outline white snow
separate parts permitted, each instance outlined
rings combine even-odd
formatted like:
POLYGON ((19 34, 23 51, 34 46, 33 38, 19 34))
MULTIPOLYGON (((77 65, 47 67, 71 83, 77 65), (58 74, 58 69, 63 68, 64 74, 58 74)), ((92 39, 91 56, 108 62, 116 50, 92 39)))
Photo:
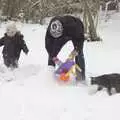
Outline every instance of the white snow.
MULTIPOLYGON (((46 26, 41 26, 37 24, 36 25, 32 24, 23 24, 21 28, 22 33, 24 34, 24 38, 30 50, 30 51, 27 57, 22 51, 21 57, 19 62, 20 66, 19 68, 13 71, 8 70, 3 64, 2 53, 2 46, 0 49, 0 120, 120 120, 119 112, 120 110, 120 98, 119 94, 113 95, 109 97, 105 89, 99 92, 91 93, 91 87, 96 89, 96 86, 86 86, 81 84, 77 86, 71 85, 59 84, 54 77, 53 73, 53 69, 47 66, 47 62, 48 56, 44 46, 45 38, 46 26), (14 81, 5 82, 12 79, 14 81)), ((112 15, 111 19, 106 22, 102 21, 99 27, 99 33, 103 40, 102 42, 88 42, 90 43, 85 42, 84 50, 86 62, 86 67, 87 83, 89 83, 89 76, 95 76, 100 75, 104 73, 116 73, 114 72, 120 73, 120 67, 119 63, 120 59, 120 33, 119 35, 120 27, 119 28, 120 20, 120 13, 116 13, 112 15)), ((65 59, 73 48, 71 42, 68 42, 62 49, 59 55, 60 59, 65 61, 65 59)), ((0 29, 0 37, 2 37, 5 31, 5 25, 3 24, 0 29)))

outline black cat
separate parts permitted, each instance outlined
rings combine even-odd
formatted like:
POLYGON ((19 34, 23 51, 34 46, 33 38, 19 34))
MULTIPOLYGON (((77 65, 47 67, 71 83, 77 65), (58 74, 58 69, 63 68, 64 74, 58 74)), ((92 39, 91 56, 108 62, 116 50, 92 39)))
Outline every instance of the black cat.
POLYGON ((106 74, 99 76, 95 77, 91 77, 91 85, 98 85, 98 90, 97 88, 98 91, 104 89, 102 88, 107 88, 107 91, 109 95, 112 95, 111 89, 114 88, 115 88, 116 92, 116 93, 120 93, 120 74, 114 73, 112 74, 106 74))

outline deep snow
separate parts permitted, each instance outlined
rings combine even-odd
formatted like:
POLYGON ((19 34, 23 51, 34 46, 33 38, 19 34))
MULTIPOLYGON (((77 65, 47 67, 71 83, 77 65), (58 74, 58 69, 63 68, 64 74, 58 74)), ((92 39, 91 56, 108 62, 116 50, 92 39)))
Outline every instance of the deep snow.
MULTIPOLYGON (((12 72, 4 67, 2 57, 1 50, 2 52, 2 46, 0 49, 0 76, 1 80, 0 89, 0 120, 61 120, 114 120, 112 119, 119 120, 120 118, 119 114, 120 108, 120 97, 118 93, 112 96, 108 96, 105 89, 101 91, 91 95, 91 86, 86 86, 81 84, 77 86, 58 84, 54 78, 53 73, 47 66, 47 53, 44 46, 44 39, 46 30, 46 26, 35 25, 29 24, 23 24, 21 28, 22 33, 24 34, 24 38, 30 50, 28 57, 22 53, 19 63, 20 63, 20 67, 12 72), (14 80, 10 82, 6 82, 6 80, 10 80, 14 80)), ((120 13, 114 13, 109 21, 106 23, 102 21, 99 28, 99 33, 103 40, 102 42, 95 42, 89 43, 85 42, 84 49, 85 56, 86 62, 86 67, 87 83, 89 83, 89 76, 96 76, 105 73, 117 72, 120 73, 120 68, 119 64, 120 58, 119 56, 120 52, 120 35, 119 33, 120 29, 119 25, 120 21, 120 13)), ((61 60, 65 60, 65 59, 73 48, 71 42, 68 42, 61 51, 59 55, 61 60)), ((0 37, 2 37, 4 33, 5 29, 5 25, 3 24, 0 29, 0 37)))

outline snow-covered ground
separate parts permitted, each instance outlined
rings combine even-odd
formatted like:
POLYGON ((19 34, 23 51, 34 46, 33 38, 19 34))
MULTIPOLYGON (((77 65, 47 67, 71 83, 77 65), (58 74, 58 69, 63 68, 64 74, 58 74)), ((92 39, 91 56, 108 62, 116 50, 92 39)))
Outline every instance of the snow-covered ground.
MULTIPOLYGON (((20 63, 20 67, 14 71, 11 72, 5 68, 4 68, 1 51, 2 51, 2 46, 0 49, 0 110, 0 120, 120 120, 119 112, 120 110, 120 97, 118 93, 112 96, 108 96, 105 89, 94 94, 90 94, 89 87, 84 85, 74 86, 57 84, 56 80, 54 79, 52 71, 48 68, 47 63, 47 53, 44 46, 44 39, 46 30, 46 26, 24 24, 21 28, 22 33, 24 34, 24 38, 30 50, 28 57, 22 53, 19 63, 20 63), (10 80, 13 79, 13 81, 9 82, 5 82, 5 80, 10 80)), ((120 33, 119 35, 120 28, 119 23, 120 25, 120 13, 115 13, 112 17, 107 23, 103 22, 100 24, 99 33, 103 40, 102 42, 97 42, 89 43, 85 42, 84 50, 86 62, 86 67, 87 83, 89 83, 89 77, 92 76, 100 75, 104 73, 109 73, 114 72, 120 73, 120 67, 119 63, 120 59, 120 33)), ((60 59, 64 60, 73 48, 71 41, 67 43, 59 54, 60 59)), ((0 37, 2 37, 5 29, 5 25, 2 25, 0 29, 0 37)))

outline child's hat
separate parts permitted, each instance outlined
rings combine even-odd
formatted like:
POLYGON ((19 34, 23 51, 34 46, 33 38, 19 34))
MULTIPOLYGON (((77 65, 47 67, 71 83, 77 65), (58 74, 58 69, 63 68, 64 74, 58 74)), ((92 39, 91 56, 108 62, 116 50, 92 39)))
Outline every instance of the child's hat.
POLYGON ((7 35, 11 37, 15 35, 17 31, 17 27, 16 27, 15 23, 9 23, 6 28, 6 31, 7 35))

